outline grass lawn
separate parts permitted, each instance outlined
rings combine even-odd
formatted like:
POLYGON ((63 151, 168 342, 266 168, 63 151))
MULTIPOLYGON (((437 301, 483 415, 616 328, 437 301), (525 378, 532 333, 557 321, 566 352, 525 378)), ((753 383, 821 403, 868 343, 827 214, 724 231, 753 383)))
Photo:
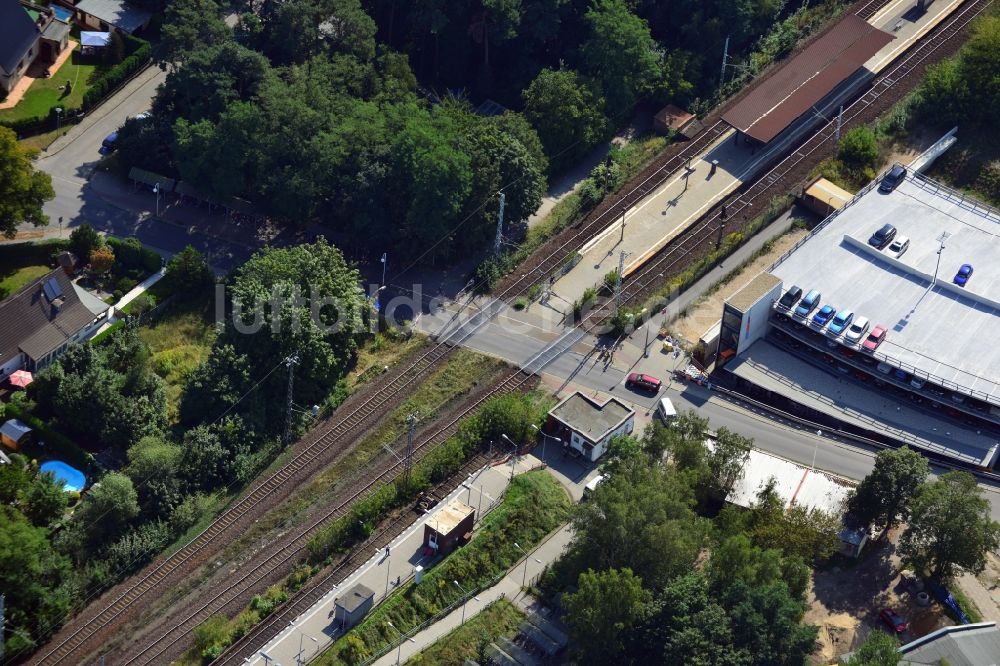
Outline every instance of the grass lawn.
POLYGON ((336 666, 363 662, 392 643, 399 636, 388 624, 403 634, 433 617, 460 599, 463 593, 450 581, 459 580, 470 591, 480 589, 517 562, 522 552, 513 545, 515 541, 529 551, 549 533, 569 518, 570 499, 557 480, 546 471, 540 470, 517 476, 509 488, 503 503, 484 519, 472 542, 450 554, 428 572, 420 585, 409 583, 378 606, 357 626, 336 642, 314 662, 319 666, 336 666))
POLYGON ((484 648, 501 636, 509 638, 515 634, 525 614, 506 599, 500 599, 489 606, 467 622, 440 639, 428 648, 410 659, 408 663, 423 666, 453 666, 469 660, 485 663, 484 648))
POLYGON ((176 422, 181 394, 191 372, 208 357, 216 334, 214 325, 212 301, 210 297, 202 301, 181 306, 156 319, 149 325, 140 327, 139 336, 149 347, 152 354, 152 369, 165 382, 168 407, 168 418, 171 423, 176 422))
POLYGON ((50 109, 57 106, 65 108, 79 108, 82 104, 83 96, 95 74, 104 70, 106 66, 93 58, 80 56, 78 46, 69 59, 51 78, 45 79, 40 78, 34 81, 21 101, 13 108, 0 111, 0 120, 14 120, 47 115, 50 109), (71 93, 66 97, 61 89, 69 79, 73 83, 71 93))
POLYGON ((14 293, 26 285, 50 272, 52 269, 45 265, 28 265, 17 268, 5 266, 0 270, 0 298, 4 298, 9 295, 14 293))
POLYGON ((71 126, 63 125, 60 129, 42 133, 22 139, 17 142, 23 147, 35 151, 42 151, 46 149, 57 139, 68 132, 71 126))

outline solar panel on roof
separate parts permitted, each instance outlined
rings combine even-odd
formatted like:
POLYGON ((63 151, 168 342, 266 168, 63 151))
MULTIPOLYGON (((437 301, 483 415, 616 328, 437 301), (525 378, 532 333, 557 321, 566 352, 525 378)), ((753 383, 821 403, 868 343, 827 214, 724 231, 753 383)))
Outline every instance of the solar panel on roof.
POLYGON ((63 293, 59 284, 55 278, 50 278, 43 284, 43 291, 48 301, 52 302, 57 298, 62 297, 63 293))

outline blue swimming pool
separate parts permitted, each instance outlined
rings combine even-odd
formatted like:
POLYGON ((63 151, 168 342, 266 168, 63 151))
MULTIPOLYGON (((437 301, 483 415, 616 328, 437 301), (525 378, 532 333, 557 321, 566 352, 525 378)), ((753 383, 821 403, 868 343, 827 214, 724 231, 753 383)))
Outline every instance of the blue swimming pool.
POLYGON ((86 484, 86 478, 84 474, 70 465, 61 461, 54 460, 45 462, 40 465, 40 472, 49 472, 53 473, 57 481, 63 482, 64 488, 67 492, 77 492, 82 491, 86 484))
POLYGON ((72 11, 66 8, 56 5, 52 5, 50 6, 54 13, 57 19, 64 21, 62 22, 70 23, 73 15, 72 11))

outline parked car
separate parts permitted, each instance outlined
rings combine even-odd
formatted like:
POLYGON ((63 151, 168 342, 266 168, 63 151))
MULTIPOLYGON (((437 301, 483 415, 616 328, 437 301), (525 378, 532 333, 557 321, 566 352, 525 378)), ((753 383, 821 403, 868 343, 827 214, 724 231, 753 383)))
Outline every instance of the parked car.
POLYGON ((907 251, 910 241, 909 237, 904 236, 897 236, 889 245, 885 252, 894 258, 899 258, 907 251))
POLYGON ((957 404, 961 404, 965 402, 966 396, 962 394, 958 393, 953 393, 951 396, 951 401, 957 404))
POLYGON ((835 306, 828 304, 822 307, 813 317, 813 322, 817 324, 821 327, 825 326, 837 313, 835 306))
POLYGON ((669 398, 661 398, 656 413, 657 417, 661 420, 663 424, 668 426, 677 420, 677 412, 675 407, 669 398))
POLYGON ((870 323, 866 317, 857 317, 848 328, 844 336, 847 341, 854 343, 859 342, 868 330, 870 323))
POLYGON ((657 378, 647 374, 635 373, 630 373, 627 378, 625 384, 626 387, 655 392, 660 390, 662 382, 657 378))
POLYGON ((897 230, 892 224, 885 224, 880 228, 869 238, 868 243, 872 246, 879 250, 881 250, 887 246, 896 236, 897 230))
POLYGON ((904 633, 908 627, 907 623, 894 610, 885 607, 880 613, 880 619, 891 629, 898 634, 904 633))
POLYGON ((906 382, 909 378, 909 373, 901 369, 897 369, 893 372, 896 379, 902 382, 906 382))
POLYGON ((953 279, 954 284, 964 287, 973 274, 973 266, 970 264, 963 264, 953 279))
POLYGON ((885 375, 889 375, 892 371, 892 367, 884 362, 880 362, 876 367, 878 372, 885 375))
POLYGON ((828 328, 828 333, 836 336, 841 334, 850 324, 853 319, 853 312, 849 310, 840 310, 832 320, 828 328))
POLYGON ((870 352, 874 352, 883 341, 885 338, 887 330, 884 325, 876 325, 871 331, 865 340, 862 346, 864 351, 870 352))
POLYGON ((919 390, 923 388, 926 382, 926 380, 917 377, 913 377, 910 381, 910 386, 914 388, 919 390))
POLYGON ((118 138, 118 131, 116 130, 107 135, 103 141, 99 151, 100 155, 108 155, 115 151, 117 147, 116 145, 118 138))
POLYGON ((816 308, 821 298, 820 292, 816 290, 811 290, 802 299, 799 303, 794 312, 797 316, 804 317, 808 316, 811 311, 816 308))
POLYGON ((900 183, 904 181, 907 174, 906 168, 896 163, 883 178, 878 190, 883 193, 890 193, 899 186, 900 183))
POLYGON ((802 295, 802 289, 799 287, 794 285, 779 299, 779 303, 786 308, 790 309, 798 302, 802 295))

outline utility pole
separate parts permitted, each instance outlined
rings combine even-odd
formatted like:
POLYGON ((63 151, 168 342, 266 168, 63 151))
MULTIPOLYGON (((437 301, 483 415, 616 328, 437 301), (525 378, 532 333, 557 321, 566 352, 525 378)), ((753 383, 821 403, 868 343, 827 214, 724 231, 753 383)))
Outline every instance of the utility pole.
POLYGON ((724 84, 725 70, 728 58, 728 50, 729 42, 730 38, 727 36, 724 47, 724 52, 722 60, 720 75, 720 87, 724 84))
POLYGON ((842 123, 843 109, 843 104, 839 108, 839 112, 837 118, 836 130, 835 135, 835 141, 839 143, 841 136, 842 123))
POLYGON ((291 438, 292 428, 294 367, 299 363, 299 359, 295 354, 285 359, 285 363, 288 369, 288 376, 286 400, 286 426, 284 436, 284 440, 285 446, 289 444, 291 438))
POLYGON ((942 253, 945 248, 945 242, 950 236, 950 234, 946 232, 942 232, 940 236, 936 239, 940 245, 939 249, 937 252, 937 260, 934 277, 932 282, 932 286, 936 285, 941 258, 942 253))
POLYGON ((413 442, 418 414, 419 413, 415 412, 408 415, 406 419, 408 428, 407 439, 407 448, 404 460, 404 478, 408 483, 412 464, 413 442))
POLYGON ((623 276, 624 262, 627 254, 623 249, 620 253, 619 265, 616 278, 615 292, 614 299, 615 305, 614 310, 616 316, 620 307, 621 293, 621 288, 623 276))
POLYGON ((621 234, 620 243, 622 243, 624 239, 624 233, 626 224, 625 219, 627 209, 623 207, 622 211, 621 230, 621 234))
POLYGON ((728 216, 727 208, 724 204, 720 211, 720 216, 719 232, 716 245, 717 251, 721 246, 723 238, 723 234, 726 223, 728 216))
POLYGON ((499 254, 502 240, 502 233, 505 203, 505 193, 501 191, 499 194, 499 198, 500 206, 493 252, 495 255, 499 254))
POLYGON ((387 253, 384 252, 381 258, 382 268, 382 280, 380 286, 381 287, 385 286, 385 280, 387 260, 387 253))
POLYGON ((3 662, 5 652, 4 648, 5 620, 5 598, 3 593, 0 593, 0 662, 3 662))

